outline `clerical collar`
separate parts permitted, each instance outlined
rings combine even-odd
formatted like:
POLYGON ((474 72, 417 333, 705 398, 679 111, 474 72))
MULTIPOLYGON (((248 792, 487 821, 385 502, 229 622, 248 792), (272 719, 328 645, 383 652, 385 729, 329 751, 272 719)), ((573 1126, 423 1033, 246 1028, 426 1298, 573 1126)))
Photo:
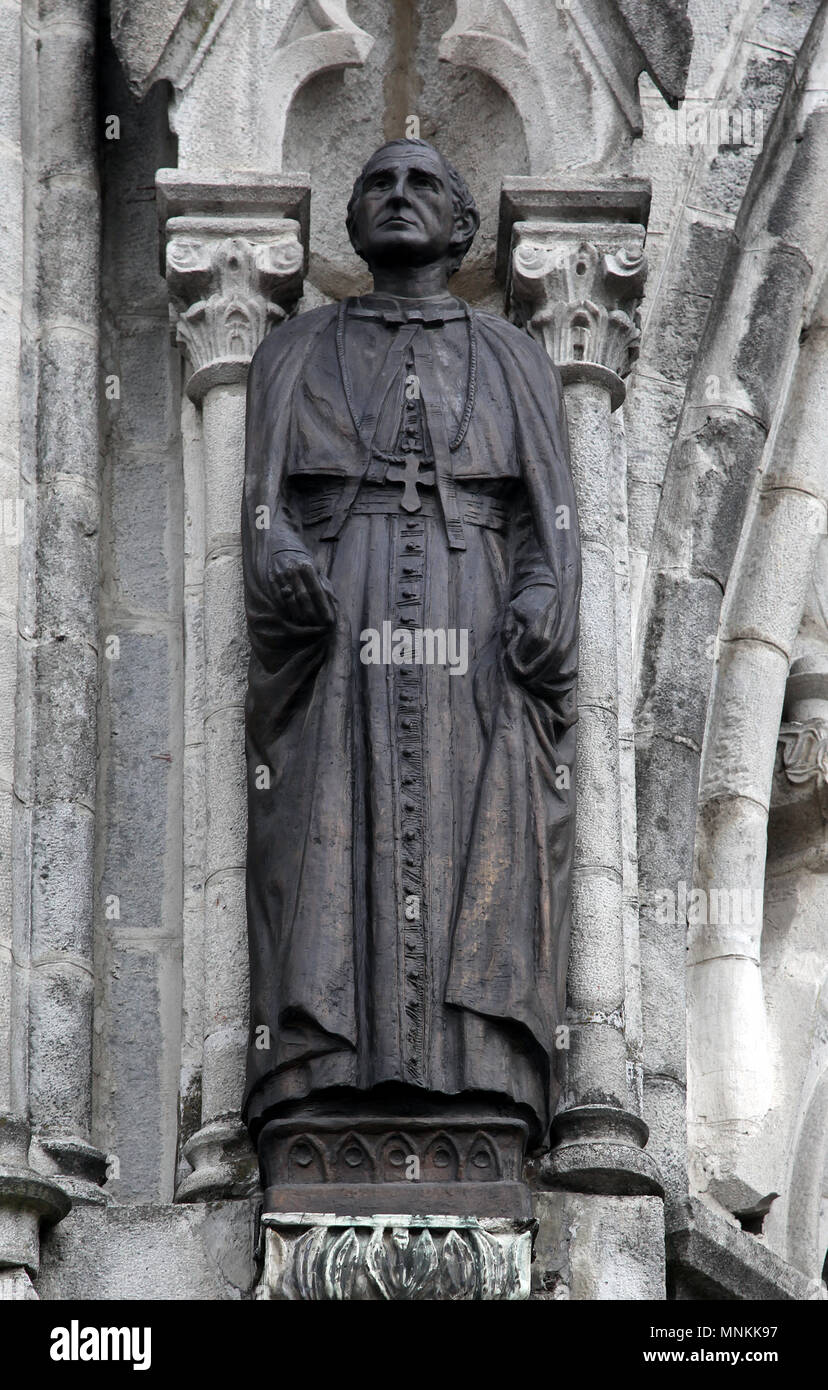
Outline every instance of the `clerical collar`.
POLYGON ((403 298, 384 293, 372 292, 348 301, 348 316, 352 317, 379 320, 389 325, 420 322, 426 325, 440 325, 451 320, 467 318, 469 310, 463 302, 448 294, 437 296, 417 298, 403 298))

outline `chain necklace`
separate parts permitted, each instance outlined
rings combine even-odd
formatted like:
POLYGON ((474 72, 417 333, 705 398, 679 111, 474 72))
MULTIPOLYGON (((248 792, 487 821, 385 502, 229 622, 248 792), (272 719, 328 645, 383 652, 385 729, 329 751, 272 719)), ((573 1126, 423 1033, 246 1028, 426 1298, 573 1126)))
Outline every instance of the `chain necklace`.
MULTIPOLYGON (((459 448, 466 436, 474 408, 477 387, 478 361, 477 329, 474 312, 466 302, 460 301, 468 332, 468 374, 466 398, 457 433, 448 446, 453 453, 459 448)), ((349 301, 346 299, 340 302, 337 319, 336 340, 337 355, 344 394, 357 435, 361 437, 361 422, 357 415, 345 348, 345 333, 349 301)), ((419 320, 426 322, 427 312, 420 310, 407 315, 403 312, 367 313, 362 316, 379 318, 388 323, 408 323, 419 320)), ((439 323, 445 322, 437 312, 429 321, 439 323)))

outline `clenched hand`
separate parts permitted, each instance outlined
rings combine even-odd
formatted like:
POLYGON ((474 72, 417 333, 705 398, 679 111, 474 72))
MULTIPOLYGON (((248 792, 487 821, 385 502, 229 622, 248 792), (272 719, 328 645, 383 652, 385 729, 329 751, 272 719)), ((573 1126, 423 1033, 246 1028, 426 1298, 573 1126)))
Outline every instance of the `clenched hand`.
POLYGON ((273 587, 281 615, 289 622, 299 627, 332 628, 336 622, 335 599, 334 592, 326 578, 320 575, 305 552, 297 551, 280 551, 273 558, 271 568, 273 587))

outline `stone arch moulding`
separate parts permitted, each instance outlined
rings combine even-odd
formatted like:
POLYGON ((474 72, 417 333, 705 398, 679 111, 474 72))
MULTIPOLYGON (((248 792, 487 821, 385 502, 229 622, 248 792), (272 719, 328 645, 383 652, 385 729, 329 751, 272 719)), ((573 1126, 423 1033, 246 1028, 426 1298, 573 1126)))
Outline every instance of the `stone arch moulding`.
POLYGON ((560 99, 552 66, 548 61, 550 46, 557 47, 562 35, 567 36, 580 60, 602 78, 634 136, 644 130, 636 83, 640 72, 646 69, 672 106, 683 96, 692 46, 692 32, 685 13, 685 0, 675 2, 662 63, 648 57, 627 0, 553 0, 541 7, 529 0, 457 0, 456 20, 440 41, 439 56, 444 61, 478 70, 488 75, 510 95, 523 123, 533 173, 547 172, 550 155, 550 131, 556 130, 560 99))
MULTIPOLYGON (((764 1038, 756 937, 741 939, 737 953, 704 921, 688 940, 688 911, 674 912, 671 931, 658 917, 659 894, 687 884, 757 889, 755 916, 762 896, 768 798, 791 639, 799 625, 799 613, 781 612, 773 579, 764 523, 820 507, 815 484, 792 488, 794 460, 776 450, 795 365, 805 370, 812 349, 800 337, 823 274, 828 111, 821 103, 828 11, 822 6, 799 53, 741 206, 736 232, 718 281, 715 305, 692 363, 672 443, 648 563, 637 643, 636 796, 638 814, 642 1000, 645 1029, 645 1114, 673 1191, 685 1191, 688 1178, 674 1133, 685 1117, 754 1115, 753 1096, 764 1094, 767 1052, 746 1048, 738 1010, 748 1007, 761 1043, 764 1038), (765 598, 761 650, 783 673, 772 687, 750 675, 742 703, 736 678, 748 670, 734 654, 761 649, 746 627, 748 610, 733 598, 739 589, 750 603, 765 598), (752 820, 750 839, 738 832, 735 812, 721 810, 723 793, 752 820), (722 601, 725 591, 738 626, 724 627, 722 601), (788 633, 781 642, 768 628, 783 616, 788 633), (770 734, 756 737, 757 700, 770 734), (770 487, 780 460, 785 466, 785 487, 770 487), (748 786, 743 769, 756 767, 760 785, 748 786), (714 403, 706 393, 709 381, 717 383, 714 403), (750 515, 750 497, 765 507, 750 515)), ((745 1187, 742 1145, 721 1137, 728 1121, 716 1119, 715 1151, 722 1180, 726 1172, 745 1187)), ((718 1202, 752 1206, 751 1193, 717 1180, 718 1202)), ((785 580, 786 599, 802 601, 785 580)), ((809 417, 806 413, 801 444, 806 445, 809 417)))
POLYGON ((703 752, 699 792, 696 855, 699 883, 749 891, 753 901, 748 924, 734 920, 691 927, 689 935, 689 1059, 696 1135, 717 1153, 717 1174, 708 1184, 713 1195, 731 1210, 747 1208, 766 1195, 758 1190, 765 1176, 759 1139, 774 1099, 774 1073, 762 968, 763 909, 769 815, 778 736, 788 676, 828 506, 828 481, 821 423, 828 383, 826 295, 823 263, 815 277, 823 286, 813 313, 803 312, 804 329, 771 456, 755 486, 755 498, 725 594, 703 752))
POLYGON ((523 125, 533 172, 543 171, 548 157, 548 135, 550 128, 550 92, 545 89, 543 67, 533 59, 531 39, 521 28, 515 10, 523 7, 497 0, 496 10, 501 21, 499 32, 489 27, 493 8, 489 0, 458 0, 455 23, 440 40, 439 59, 459 66, 471 68, 486 74, 509 95, 517 110, 523 125))
POLYGON ((823 1206, 826 1194, 825 1177, 828 1166, 828 1069, 814 1083, 808 1101, 802 1108, 803 1115, 794 1150, 789 1191, 797 1194, 797 1200, 789 1202, 787 1223, 788 1257, 795 1266, 815 1279, 824 1278, 823 1269, 828 1265, 823 1206))
POLYGON ((230 159, 235 167, 280 169, 287 116, 296 93, 310 78, 327 71, 363 65, 375 39, 351 20, 345 0, 222 0, 209 23, 204 24, 201 0, 189 0, 182 6, 168 0, 165 23, 156 0, 114 0, 112 27, 116 48, 133 88, 143 95, 156 80, 169 79, 174 91, 170 123, 179 137, 181 164, 193 167, 199 160, 211 168, 217 160, 209 155, 218 140, 222 160, 230 159))

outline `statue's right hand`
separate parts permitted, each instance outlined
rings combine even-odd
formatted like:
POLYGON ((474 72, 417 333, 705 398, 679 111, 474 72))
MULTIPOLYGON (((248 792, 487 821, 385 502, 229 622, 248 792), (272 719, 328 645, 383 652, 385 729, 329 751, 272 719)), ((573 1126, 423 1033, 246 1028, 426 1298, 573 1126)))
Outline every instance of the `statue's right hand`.
POLYGON ((329 629, 334 627, 336 622, 335 597, 332 588, 326 579, 318 573, 306 552, 285 550, 274 555, 271 565, 271 576, 275 594, 281 615, 288 621, 300 627, 329 629))

